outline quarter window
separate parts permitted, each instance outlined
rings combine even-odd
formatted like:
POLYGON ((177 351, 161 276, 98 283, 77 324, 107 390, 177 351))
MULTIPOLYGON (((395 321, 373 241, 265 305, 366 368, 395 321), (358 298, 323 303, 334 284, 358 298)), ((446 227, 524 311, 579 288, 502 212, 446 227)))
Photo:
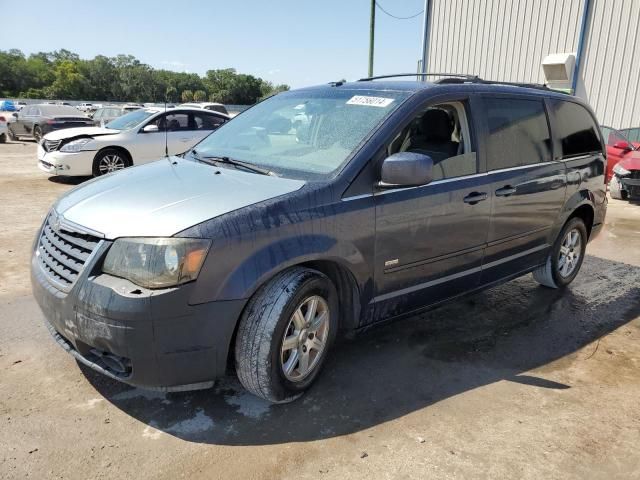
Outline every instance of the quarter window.
POLYGON ((551 160, 551 143, 549 129, 543 101, 539 100, 500 98, 484 98, 489 134, 487 144, 488 170, 495 170, 535 164, 551 160))
POLYGON ((602 147, 598 133, 598 129, 590 113, 582 106, 576 103, 558 100, 553 100, 551 103, 555 119, 557 135, 561 145, 563 158, 582 155, 597 152, 602 152, 602 147))

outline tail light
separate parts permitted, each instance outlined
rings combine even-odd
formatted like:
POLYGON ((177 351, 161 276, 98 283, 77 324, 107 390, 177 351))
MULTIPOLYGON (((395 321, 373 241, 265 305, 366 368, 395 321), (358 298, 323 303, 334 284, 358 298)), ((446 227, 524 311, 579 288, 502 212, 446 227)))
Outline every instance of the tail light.
POLYGON ((4 116, 0 116, 0 122, 6 122, 6 118, 4 116))

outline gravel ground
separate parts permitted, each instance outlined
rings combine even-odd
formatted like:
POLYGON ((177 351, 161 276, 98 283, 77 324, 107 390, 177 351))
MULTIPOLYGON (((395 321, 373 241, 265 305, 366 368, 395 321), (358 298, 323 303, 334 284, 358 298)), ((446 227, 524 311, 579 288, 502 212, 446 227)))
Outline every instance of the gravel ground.
POLYGON ((0 438, 0 478, 188 478, 192 479, 357 478, 514 478, 531 479, 640 478, 640 409, 640 206, 611 200, 605 230, 588 248, 588 256, 577 280, 564 292, 541 288, 528 276, 423 315, 377 329, 337 345, 317 385, 299 402, 273 407, 245 393, 234 379, 224 379, 212 390, 178 394, 153 393, 115 383, 80 366, 54 343, 42 323, 42 316, 29 292, 28 267, 32 237, 52 201, 75 184, 48 179, 36 169, 34 143, 13 142, 0 146, 0 438))

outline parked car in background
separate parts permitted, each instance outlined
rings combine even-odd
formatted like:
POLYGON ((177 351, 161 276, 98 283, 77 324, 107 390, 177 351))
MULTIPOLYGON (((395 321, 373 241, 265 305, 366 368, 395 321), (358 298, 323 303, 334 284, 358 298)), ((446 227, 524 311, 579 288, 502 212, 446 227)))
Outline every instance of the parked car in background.
MULTIPOLYGON (((604 144, 593 112, 581 99, 547 89, 497 85, 471 78, 464 83, 392 82, 360 81, 307 88, 270 97, 220 128, 185 154, 112 175, 73 189, 55 203, 37 235, 31 262, 33 292, 56 342, 79 361, 113 379, 146 388, 181 391, 213 386, 215 379, 233 370, 247 390, 267 400, 280 403, 295 400, 316 381, 337 337, 411 314, 532 272, 535 280, 548 288, 566 288, 579 273, 588 243, 603 227, 606 210, 604 144), (268 132, 272 119, 292 119, 299 104, 306 104, 312 133, 301 139, 295 130, 268 132)), ((137 133, 155 123, 137 123, 137 133)), ((358 374, 372 375, 364 364, 358 374)))
POLYGON ((108 123, 103 127, 78 128, 47 134, 38 149, 38 164, 40 169, 50 175, 79 176, 98 176, 131 166, 147 163, 162 158, 165 153, 165 142, 169 154, 174 155, 187 151, 221 125, 228 121, 229 117, 224 114, 196 109, 177 109, 169 111, 157 108, 144 108, 130 112, 108 123))
POLYGON ((0 114, 0 143, 4 143, 7 141, 8 137, 7 117, 3 115, 0 114))
POLYGON ((71 103, 64 101, 56 101, 55 103, 56 105, 67 106, 72 106, 71 103))
POLYGON ((144 108, 144 106, 140 104, 124 104, 126 105, 122 106, 123 111, 128 112, 134 111, 139 109, 144 108))
POLYGON ((92 126, 93 122, 89 117, 83 114, 73 107, 64 105, 38 104, 34 105, 28 105, 19 112, 14 113, 15 120, 9 124, 9 136, 13 139, 20 137, 31 137, 39 143, 43 136, 50 132, 58 130, 67 129, 75 127, 92 126))
POLYGON ((190 103, 186 103, 179 105, 179 107, 200 108, 208 110, 215 111, 228 115, 229 113, 224 105, 219 103, 209 102, 194 102, 190 103))
POLYGON ((112 120, 121 116, 125 113, 127 113, 122 107, 118 106, 108 106, 97 109, 92 115, 92 119, 95 126, 103 126, 108 123, 112 120))
POLYGON ((88 103, 84 102, 79 104, 75 107, 79 110, 83 112, 88 112, 92 110, 93 109, 93 105, 92 103, 88 103))
POLYGON ((17 101, 13 103, 16 108, 18 112, 19 111, 27 105, 26 102, 22 101, 17 101))
POLYGON ((626 200, 632 200, 636 201, 640 200, 640 150, 634 150, 619 161, 613 168, 613 175, 609 184, 609 190, 612 198, 626 200))
POLYGON ((640 144, 634 145, 626 135, 621 131, 605 126, 600 126, 606 144, 607 158, 607 162, 605 180, 607 184, 611 181, 614 167, 624 158, 637 149, 640 144))
POLYGON ((12 100, 5 100, 0 102, 0 111, 11 112, 19 111, 18 110, 12 100))

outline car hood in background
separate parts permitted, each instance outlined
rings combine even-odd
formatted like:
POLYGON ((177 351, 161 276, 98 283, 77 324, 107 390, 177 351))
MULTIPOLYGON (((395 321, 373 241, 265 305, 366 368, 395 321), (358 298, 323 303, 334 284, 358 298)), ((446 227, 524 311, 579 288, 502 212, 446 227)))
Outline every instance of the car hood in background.
POLYGON ((640 170, 640 150, 635 150, 637 151, 630 152, 623 157, 617 164, 629 171, 640 170))
MULTIPOLYGON (((60 130, 56 130, 46 134, 44 138, 51 140, 57 140, 66 139, 78 136, 91 136, 110 135, 120 133, 122 132, 119 130, 98 127, 79 127, 75 128, 69 128, 60 130)), ((89 118, 88 121, 92 121, 89 118)))
POLYGON ((251 173, 230 168, 220 168, 175 157, 128 169, 93 180, 70 191, 59 200, 55 206, 57 212, 63 219, 102 234, 108 239, 130 236, 171 236, 198 223, 253 204, 298 190, 304 185, 303 181, 287 179, 251 173))

